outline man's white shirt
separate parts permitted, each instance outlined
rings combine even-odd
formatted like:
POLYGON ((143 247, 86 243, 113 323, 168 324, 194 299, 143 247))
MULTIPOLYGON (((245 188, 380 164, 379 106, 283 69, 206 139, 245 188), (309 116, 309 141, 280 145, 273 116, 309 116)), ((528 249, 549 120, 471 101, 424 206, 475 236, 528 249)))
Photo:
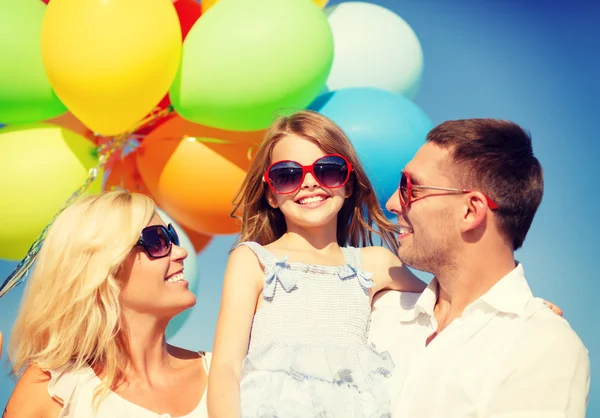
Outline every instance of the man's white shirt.
POLYGON ((539 298, 534 298, 525 278, 523 267, 519 265, 485 294, 467 307, 460 318, 456 319, 426 346, 426 341, 438 328, 433 312, 437 296, 437 283, 434 279, 422 294, 389 291, 375 301, 371 321, 370 338, 378 350, 388 351, 395 363, 395 369, 388 382, 390 391, 394 418, 585 418, 590 377, 589 355, 584 345, 565 319, 555 314, 539 298))

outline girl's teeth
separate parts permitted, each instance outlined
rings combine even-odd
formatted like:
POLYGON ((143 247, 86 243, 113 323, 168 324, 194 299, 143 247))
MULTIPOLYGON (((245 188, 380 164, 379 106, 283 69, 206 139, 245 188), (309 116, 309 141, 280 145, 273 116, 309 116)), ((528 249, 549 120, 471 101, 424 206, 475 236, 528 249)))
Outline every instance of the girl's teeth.
POLYGON ((325 199, 321 196, 314 196, 316 197, 311 197, 302 199, 300 202, 302 204, 318 202, 319 202, 325 199))

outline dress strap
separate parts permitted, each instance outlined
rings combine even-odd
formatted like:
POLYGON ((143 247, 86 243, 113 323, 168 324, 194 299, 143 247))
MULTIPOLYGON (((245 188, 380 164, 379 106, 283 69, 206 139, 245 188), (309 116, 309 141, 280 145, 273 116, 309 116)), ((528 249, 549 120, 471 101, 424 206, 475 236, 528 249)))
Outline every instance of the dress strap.
POLYGON ((278 283, 282 286, 285 291, 289 293, 296 288, 296 284, 297 278, 287 263, 287 256, 279 260, 268 250, 256 242, 245 242, 238 245, 245 245, 253 251, 263 266, 264 270, 264 284, 262 294, 263 298, 267 300, 272 300, 278 283))
POLYGON ((362 270, 361 254, 361 250, 360 248, 348 246, 349 247, 342 247, 342 251, 343 251, 346 262, 352 267, 357 270, 362 270))
POLYGON ((272 253, 257 242, 247 241, 248 242, 243 242, 237 245, 236 248, 243 245, 251 249, 255 254, 262 265, 265 271, 275 265, 278 260, 276 258, 272 253))

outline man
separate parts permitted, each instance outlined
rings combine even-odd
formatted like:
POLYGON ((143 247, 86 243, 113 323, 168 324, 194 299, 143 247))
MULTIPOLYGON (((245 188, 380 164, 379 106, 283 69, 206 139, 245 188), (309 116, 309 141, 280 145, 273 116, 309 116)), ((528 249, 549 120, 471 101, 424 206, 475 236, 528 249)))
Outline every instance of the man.
POLYGON ((585 417, 590 375, 588 352, 568 323, 532 294, 525 278, 523 266, 514 259, 514 251, 521 247, 542 198, 543 190, 542 168, 533 154, 530 137, 518 126, 511 122, 490 119, 469 119, 442 123, 430 132, 425 143, 403 171, 399 191, 388 200, 387 208, 398 215, 400 230, 398 255, 404 263, 416 269, 432 273, 436 277, 421 295, 388 292, 379 297, 374 306, 371 336, 378 349, 388 350, 397 365, 390 382, 394 418, 460 418, 465 417, 522 418, 585 417))

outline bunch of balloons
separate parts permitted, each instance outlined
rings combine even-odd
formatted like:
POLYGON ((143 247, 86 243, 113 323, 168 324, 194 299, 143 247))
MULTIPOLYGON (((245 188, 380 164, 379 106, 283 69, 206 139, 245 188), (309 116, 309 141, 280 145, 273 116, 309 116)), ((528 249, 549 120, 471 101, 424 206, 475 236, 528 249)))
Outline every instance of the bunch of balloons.
POLYGON ((327 0, 137 0, 0 0, 0 49, 4 57, 0 72, 0 220, 0 259, 19 260, 72 193, 82 185, 93 167, 101 171, 87 191, 121 188, 150 195, 197 253, 216 235, 238 233, 241 224, 230 216, 233 198, 249 167, 252 149, 258 145, 275 115, 309 107, 329 117, 349 135, 373 182, 381 204, 396 190, 400 169, 423 142, 433 123, 413 101, 418 91, 423 70, 423 54, 419 40, 410 26, 399 16, 385 8, 365 2, 345 2, 327 7, 327 0))

